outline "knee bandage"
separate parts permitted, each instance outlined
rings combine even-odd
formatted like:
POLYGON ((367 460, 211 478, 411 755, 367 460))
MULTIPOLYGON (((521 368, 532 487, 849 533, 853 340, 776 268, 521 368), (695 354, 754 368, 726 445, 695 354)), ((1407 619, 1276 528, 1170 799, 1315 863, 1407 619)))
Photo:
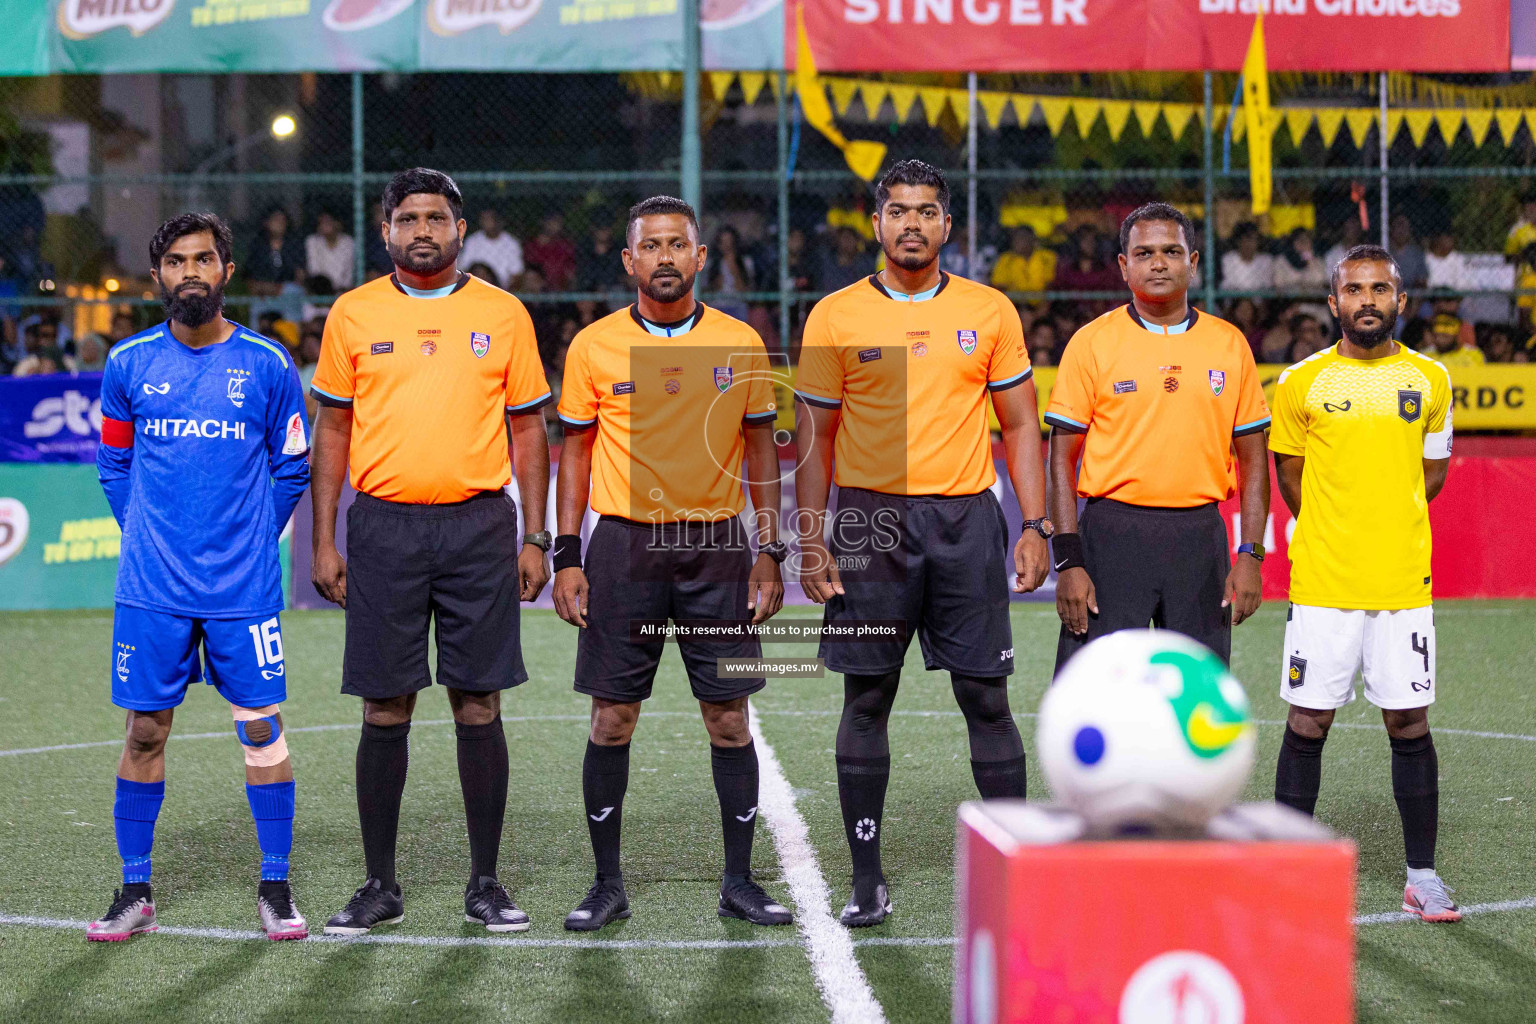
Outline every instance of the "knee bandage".
POLYGON ((246 765, 254 767, 271 767, 279 764, 288 758, 288 749, 279 717, 279 706, 271 705, 253 709, 236 706, 232 708, 237 736, 243 748, 246 765))

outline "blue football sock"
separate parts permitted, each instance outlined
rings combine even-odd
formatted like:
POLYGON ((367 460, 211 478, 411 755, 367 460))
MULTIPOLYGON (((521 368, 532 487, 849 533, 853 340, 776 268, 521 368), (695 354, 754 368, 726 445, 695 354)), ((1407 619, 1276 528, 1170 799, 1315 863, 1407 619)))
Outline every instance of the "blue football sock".
POLYGON ((151 877, 151 856, 155 823, 163 802, 165 787, 164 781, 149 783, 135 782, 118 777, 116 783, 114 818, 116 839, 123 866, 123 884, 148 883, 151 877))
POLYGON ((289 876, 289 857, 291 852, 295 809, 295 781, 246 786, 248 800, 256 828, 258 843, 263 855, 261 877, 263 881, 287 880, 289 876))

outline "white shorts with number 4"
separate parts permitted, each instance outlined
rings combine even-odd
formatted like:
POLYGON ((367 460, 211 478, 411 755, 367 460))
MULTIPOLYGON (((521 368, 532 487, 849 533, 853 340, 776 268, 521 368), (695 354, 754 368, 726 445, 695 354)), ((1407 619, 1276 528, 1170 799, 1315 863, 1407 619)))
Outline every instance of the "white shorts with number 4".
POLYGON ((1284 699, 1293 705, 1320 710, 1340 708, 1354 699, 1354 682, 1357 670, 1363 675, 1365 698, 1379 708, 1397 710, 1429 706, 1435 699, 1435 637, 1432 605, 1402 610, 1352 610, 1292 604, 1287 617, 1281 691, 1284 699))

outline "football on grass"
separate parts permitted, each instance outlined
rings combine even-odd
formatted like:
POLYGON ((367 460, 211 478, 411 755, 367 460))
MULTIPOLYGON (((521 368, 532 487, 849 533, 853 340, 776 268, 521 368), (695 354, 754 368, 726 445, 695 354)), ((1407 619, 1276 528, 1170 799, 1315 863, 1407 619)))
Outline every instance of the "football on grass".
POLYGON ((1099 835, 1197 831, 1241 794, 1255 759, 1255 731, 1244 689, 1217 655, 1196 641, 1170 631, 1149 629, 1116 632, 1090 643, 1069 661, 1044 698, 1038 719, 1037 750, 1045 776, 1056 799, 1084 816, 1092 832, 1099 835))

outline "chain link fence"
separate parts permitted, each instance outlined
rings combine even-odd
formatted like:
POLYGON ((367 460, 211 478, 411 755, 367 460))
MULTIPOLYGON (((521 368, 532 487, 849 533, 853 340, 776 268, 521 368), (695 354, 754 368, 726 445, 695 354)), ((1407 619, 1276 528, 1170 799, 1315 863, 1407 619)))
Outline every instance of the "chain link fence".
MULTIPOLYGON (((547 367, 558 374, 565 344, 582 325, 633 298, 618 256, 627 206, 649 194, 680 191, 680 75, 500 74, 84 76, 0 80, 0 370, 44 354, 90 369, 110 342, 160 317, 147 263, 147 240, 161 220, 185 209, 213 209, 235 226, 237 271, 229 299, 231 314, 283 340, 309 360, 331 296, 390 268, 378 232, 378 196, 392 171, 421 164, 452 172, 463 190, 471 234, 462 265, 518 293, 533 310, 547 367)), ((1328 260, 1358 241, 1389 237, 1413 297, 1400 329, 1408 344, 1474 347, 1492 362, 1531 359, 1531 307, 1536 304, 1536 149, 1522 112, 1536 97, 1527 77, 1276 76, 1275 208, 1257 222, 1250 213, 1245 141, 1225 130, 1236 77, 1219 75, 995 76, 978 83, 993 109, 970 116, 962 76, 890 77, 890 83, 949 90, 947 110, 879 89, 831 88, 846 134, 888 143, 890 160, 916 155, 949 171, 956 224, 945 266, 1005 288, 1021 306, 1033 360, 1052 364, 1077 326, 1125 297, 1115 260, 1119 219, 1141 202, 1163 198, 1190 213, 1201 231, 1200 302, 1244 327, 1261 362, 1289 362, 1331 342, 1335 330, 1325 303, 1328 260), (1175 104, 1163 114, 1058 115, 1017 97, 1105 98, 1175 104), (1386 85, 1392 138, 1382 171, 1380 91, 1386 85)), ((876 270, 878 254, 869 226, 873 190, 849 172, 839 151, 800 119, 781 76, 706 76, 701 106, 704 232, 713 257, 701 289, 708 300, 754 324, 771 347, 795 354, 803 317, 814 299, 876 270)))

